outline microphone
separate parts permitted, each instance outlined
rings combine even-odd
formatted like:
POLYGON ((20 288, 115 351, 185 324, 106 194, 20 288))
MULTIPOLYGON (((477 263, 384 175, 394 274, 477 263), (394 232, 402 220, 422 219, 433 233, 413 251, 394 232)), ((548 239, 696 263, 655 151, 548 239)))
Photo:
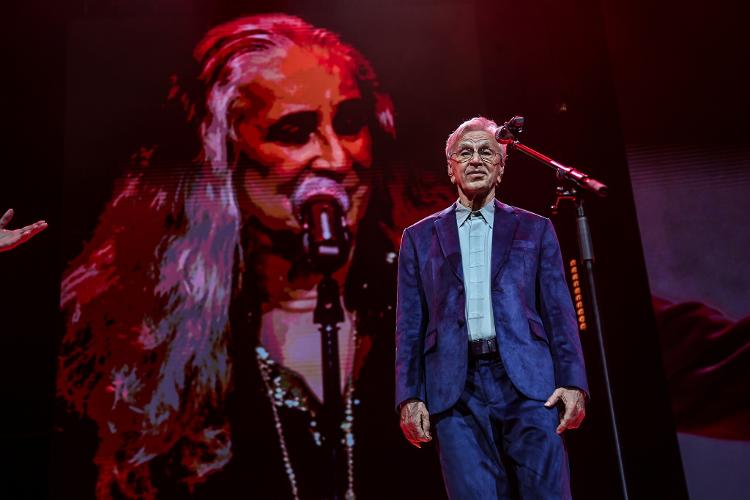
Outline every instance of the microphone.
POLYGON ((498 128, 495 133, 496 140, 501 144, 508 144, 514 142, 519 134, 522 133, 525 121, 524 117, 516 115, 498 128))
POLYGON ((302 243, 306 260, 313 269, 324 274, 331 274, 340 268, 347 260, 351 243, 345 216, 350 207, 350 200, 345 190, 340 184, 329 178, 313 176, 302 181, 291 196, 293 212, 302 227, 302 243))

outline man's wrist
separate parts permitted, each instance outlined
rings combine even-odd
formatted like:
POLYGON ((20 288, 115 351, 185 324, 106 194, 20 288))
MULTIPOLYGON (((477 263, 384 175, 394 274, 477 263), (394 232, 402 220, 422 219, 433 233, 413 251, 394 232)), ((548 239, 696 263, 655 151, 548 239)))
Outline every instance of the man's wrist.
POLYGON ((410 398, 401 402, 398 406, 399 413, 401 411, 403 407, 412 402, 421 402, 423 401, 417 398, 410 398))

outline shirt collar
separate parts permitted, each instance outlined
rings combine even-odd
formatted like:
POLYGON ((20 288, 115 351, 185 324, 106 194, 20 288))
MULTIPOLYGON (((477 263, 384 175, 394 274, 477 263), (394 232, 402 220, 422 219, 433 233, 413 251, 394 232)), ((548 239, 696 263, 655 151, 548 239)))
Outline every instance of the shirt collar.
MULTIPOLYGON (((491 229, 493 227, 495 208, 494 198, 486 203, 480 210, 482 216, 491 229)), ((463 225, 469 217, 472 212, 469 208, 461 204, 459 199, 455 202, 456 208, 456 218, 459 228, 463 225)))

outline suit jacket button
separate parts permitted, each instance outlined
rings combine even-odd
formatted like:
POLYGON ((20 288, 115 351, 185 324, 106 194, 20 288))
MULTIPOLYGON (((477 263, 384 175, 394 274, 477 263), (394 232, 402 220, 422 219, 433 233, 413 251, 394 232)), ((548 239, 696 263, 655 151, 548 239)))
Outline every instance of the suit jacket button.
POLYGON ((459 326, 461 326, 461 327, 465 325, 465 319, 461 318, 460 317, 457 321, 459 326))
POLYGON ((458 286, 458 291, 459 293, 463 293, 464 291, 464 287, 462 284, 458 286))

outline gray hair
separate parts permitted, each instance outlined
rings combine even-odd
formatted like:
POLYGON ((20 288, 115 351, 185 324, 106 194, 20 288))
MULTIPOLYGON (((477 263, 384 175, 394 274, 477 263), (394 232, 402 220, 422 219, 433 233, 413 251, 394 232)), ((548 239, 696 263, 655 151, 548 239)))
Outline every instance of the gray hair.
MULTIPOLYGON (((499 126, 492 120, 481 116, 477 116, 463 122, 448 136, 445 149, 446 158, 450 160, 451 151, 456 143, 465 133, 473 131, 485 131, 489 133, 494 137, 495 133, 499 126)), ((507 145, 500 144, 502 160, 504 162, 507 155, 507 145)))

